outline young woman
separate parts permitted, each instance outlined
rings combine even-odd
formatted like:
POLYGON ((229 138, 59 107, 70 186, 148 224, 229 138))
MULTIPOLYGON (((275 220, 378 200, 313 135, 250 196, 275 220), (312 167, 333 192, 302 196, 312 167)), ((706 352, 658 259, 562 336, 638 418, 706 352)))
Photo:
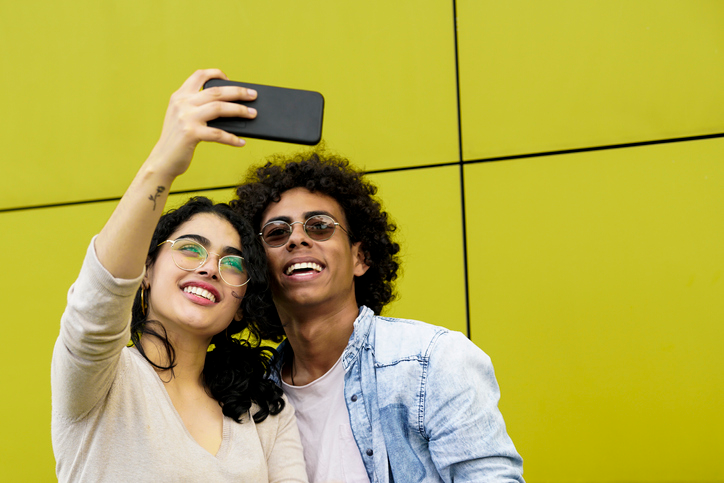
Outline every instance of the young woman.
POLYGON ((270 352, 232 337, 247 327, 258 337, 268 333, 264 325, 262 292, 267 288, 264 252, 249 225, 228 207, 199 197, 160 217, 173 180, 187 170, 197 144, 203 140, 242 147, 245 142, 228 133, 208 127, 205 122, 220 116, 255 117, 255 111, 231 101, 254 99, 256 92, 237 87, 200 88, 209 78, 226 78, 219 70, 196 71, 171 98, 160 139, 100 233, 92 240, 79 276, 70 291, 52 361, 52 436, 59 481, 115 482, 120 481, 307 481, 294 411, 271 380, 270 352))

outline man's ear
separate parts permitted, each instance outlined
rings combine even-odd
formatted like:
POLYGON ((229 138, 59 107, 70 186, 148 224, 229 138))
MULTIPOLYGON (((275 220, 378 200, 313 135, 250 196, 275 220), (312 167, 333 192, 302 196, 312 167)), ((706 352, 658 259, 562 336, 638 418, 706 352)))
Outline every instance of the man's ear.
POLYGON ((366 253, 361 247, 361 242, 356 242, 358 243, 353 244, 352 248, 354 260, 354 276, 359 277, 363 276, 369 268, 369 266, 366 262, 366 253))

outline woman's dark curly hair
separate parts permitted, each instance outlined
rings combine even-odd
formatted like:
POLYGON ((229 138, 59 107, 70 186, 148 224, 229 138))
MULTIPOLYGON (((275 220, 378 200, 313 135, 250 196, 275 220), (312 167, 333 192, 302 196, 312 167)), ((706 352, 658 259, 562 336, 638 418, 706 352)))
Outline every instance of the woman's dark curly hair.
MULTIPOLYGON (((396 227, 376 199, 377 187, 363 177, 363 173, 354 169, 346 158, 319 150, 298 153, 290 157, 280 155, 272 156, 262 167, 252 167, 247 174, 246 178, 236 190, 237 198, 230 202, 230 206, 251 222, 256 231, 260 231, 263 212, 273 202, 278 202, 284 192, 301 186, 312 192, 320 192, 335 199, 343 210, 348 224, 351 243, 361 242, 361 249, 369 268, 365 274, 355 280, 356 303, 370 307, 376 314, 380 314, 383 308, 395 298, 394 283, 399 267, 399 245, 391 239, 396 227)), ((278 317, 277 313, 270 313, 269 318, 278 317)))
MULTIPOLYGON (((205 383, 211 396, 218 401, 225 415, 239 422, 254 402, 260 408, 253 416, 255 422, 261 422, 270 414, 278 414, 285 407, 281 389, 270 378, 274 370, 272 350, 259 346, 260 340, 275 335, 266 317, 269 301, 265 294, 268 290, 268 282, 265 251, 248 223, 224 203, 215 204, 206 197, 194 197, 178 209, 171 210, 162 216, 155 230, 149 249, 146 265, 150 267, 154 264, 161 248, 159 244, 167 240, 180 225, 198 214, 211 213, 230 223, 240 235, 245 264, 250 278, 239 309, 244 318, 240 321, 232 320, 227 329, 212 338, 213 349, 207 352, 203 373, 205 383), (247 329, 252 336, 243 340, 233 336, 247 329)), ((162 325, 156 321, 147 319, 141 305, 141 292, 144 288, 139 288, 133 305, 131 327, 131 341, 148 362, 160 370, 173 370, 175 363, 175 351, 162 325), (149 359, 140 343, 141 337, 157 337, 165 347, 169 362, 168 366, 160 366, 149 359)), ((150 286, 147 293, 153 290, 150 286)))

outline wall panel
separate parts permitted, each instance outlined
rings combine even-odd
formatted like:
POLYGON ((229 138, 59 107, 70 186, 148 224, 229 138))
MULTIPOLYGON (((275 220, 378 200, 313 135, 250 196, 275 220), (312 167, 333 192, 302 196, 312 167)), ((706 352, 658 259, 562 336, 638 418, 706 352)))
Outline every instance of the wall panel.
POLYGON ((384 315, 421 320, 466 333, 462 229, 462 218, 459 167, 451 166, 371 175, 370 179, 380 187, 379 195, 385 208, 398 226, 397 239, 401 246, 401 276, 397 285, 400 298, 390 306, 384 315))
POLYGON ((17 255, 5 258, 7 273, 15 275, 0 279, 0 293, 4 294, 3 315, 5 344, 0 356, 0 386, 6 396, 0 399, 0 424, 3 428, 0 444, 0 473, 5 481, 53 481, 55 476, 50 434, 50 364, 53 346, 58 334, 60 318, 64 308, 67 291, 77 274, 90 237, 98 231, 111 211, 113 203, 100 204, 0 214, 0 230, 10 253, 17 255))
MULTIPOLYGON (((431 3, 424 8, 410 0, 399 2, 335 3, 313 6, 287 0, 275 3, 217 1, 212 8, 201 8, 198 2, 95 2, 76 0, 71 5, 45 1, 0 5, 0 61, 2 65, 0 99, 4 112, 0 127, 5 173, 0 180, 0 209, 120 196, 159 135, 169 96, 195 68, 220 67, 231 79, 321 91, 326 99, 324 137, 331 148, 340 149, 369 170, 450 161, 457 157, 457 125, 452 6, 446 2, 431 3)), ((199 161, 189 170, 190 175, 177 183, 177 189, 196 189, 233 185, 247 165, 265 155, 295 147, 264 141, 253 141, 241 151, 213 146, 199 147, 199 161)))
POLYGON ((470 272, 472 339, 493 357, 503 391, 502 406, 513 438, 526 461, 527 481, 552 482, 597 481, 720 481, 724 476, 720 466, 712 464, 724 451, 724 419, 721 414, 724 358, 720 348, 724 310, 724 194, 723 139, 468 165, 466 169, 467 219, 470 272))
POLYGON ((470 0, 461 0, 457 2, 463 153, 466 160, 614 144, 627 143, 722 132, 724 124, 724 95, 720 86, 724 71, 724 3, 703 0, 689 1, 592 1, 558 0, 543 2, 520 0, 506 2, 470 0))

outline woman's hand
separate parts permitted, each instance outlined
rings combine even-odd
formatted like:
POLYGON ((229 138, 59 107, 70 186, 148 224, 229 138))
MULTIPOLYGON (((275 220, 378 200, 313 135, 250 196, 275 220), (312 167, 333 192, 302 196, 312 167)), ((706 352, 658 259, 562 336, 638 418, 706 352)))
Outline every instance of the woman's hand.
POLYGON ((195 71, 171 97, 164 121, 161 137, 129 187, 95 242, 96 253, 103 266, 115 277, 129 279, 137 277, 142 272, 146 259, 148 247, 175 178, 188 170, 197 144, 202 141, 216 142, 233 146, 243 146, 245 142, 232 134, 206 125, 207 121, 222 117, 236 117, 255 118, 256 111, 234 102, 256 99, 256 92, 238 86, 221 86, 200 90, 206 81, 213 78, 227 79, 224 73, 216 69, 195 71))
POLYGON ((251 119, 256 117, 256 110, 232 101, 249 101, 256 98, 256 91, 236 86, 221 86, 200 90, 206 81, 215 78, 227 79, 224 73, 217 69, 198 70, 189 77, 179 89, 171 96, 160 138, 149 157, 149 161, 158 169, 165 171, 168 175, 175 177, 185 172, 189 167, 195 148, 200 141, 207 141, 241 147, 245 145, 245 141, 225 131, 207 126, 208 121, 221 117, 242 117, 251 119))

